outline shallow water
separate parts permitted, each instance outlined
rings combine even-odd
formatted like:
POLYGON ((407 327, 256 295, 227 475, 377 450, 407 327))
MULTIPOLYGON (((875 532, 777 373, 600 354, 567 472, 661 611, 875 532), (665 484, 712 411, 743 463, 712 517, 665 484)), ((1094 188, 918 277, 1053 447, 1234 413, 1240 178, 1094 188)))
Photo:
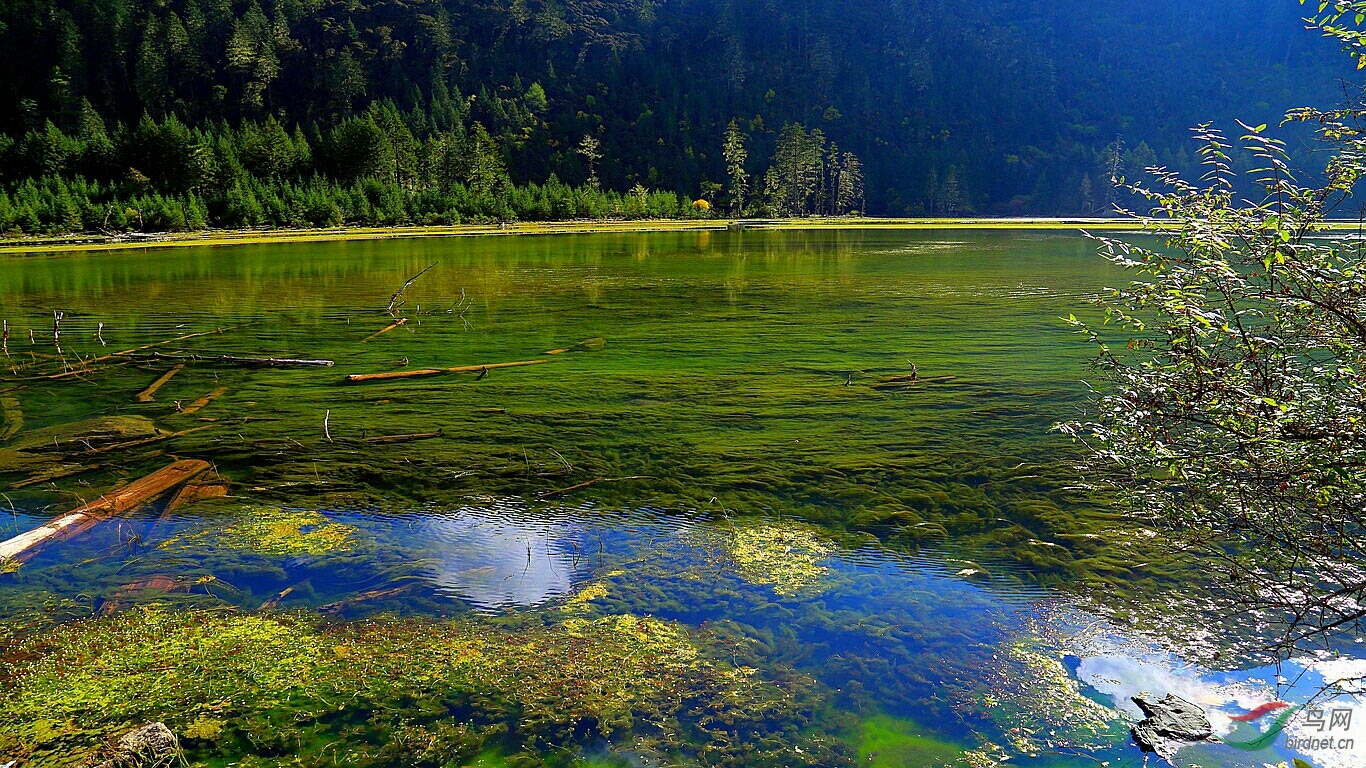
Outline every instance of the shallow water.
MULTIPOLYGON (((188 759, 213 764, 443 764, 444 758, 375 751, 409 730, 466 721, 494 728, 477 739, 480 764, 992 765, 1141 764, 1127 733, 1134 693, 1176 691, 1211 708, 1218 731, 1241 743, 1274 718, 1247 725, 1228 718, 1276 698, 1302 703, 1334 668, 1309 663, 1219 673, 1188 664, 1161 642, 1098 618, 1097 587, 1154 584, 1162 577, 1122 520, 1070 490, 1069 445, 1047 429, 1082 403, 1088 348, 1061 322, 1117 278, 1082 237, 1050 234, 821 231, 451 239, 174 249, 0 262, 0 305, 10 326, 7 419, 23 418, 0 461, 9 513, 0 531, 12 535, 176 457, 209 459, 232 495, 167 511, 165 499, 43 551, 0 580, 0 610, 11 651, 0 655, 13 725, 0 727, 0 759, 62 765, 136 722, 118 708, 156 681, 82 645, 141 615, 294 617, 335 633, 454 620, 423 643, 463 631, 531 633, 525 654, 554 656, 585 623, 632 615, 666 622, 643 633, 680 631, 711 674, 753 683, 659 713, 623 692, 632 725, 609 730, 604 712, 542 712, 513 689, 492 705, 432 691, 392 690, 342 718, 295 689, 264 713, 208 696, 202 669, 185 669, 166 711, 126 709, 188 733, 188 759), (145 404, 134 398, 173 363, 81 360, 221 327, 222 332, 150 348, 161 352, 335 359, 336 367, 272 370, 189 364, 145 404), (87 648, 87 665, 126 682, 103 711, 67 700, 40 723, 27 707, 51 690, 93 691, 64 656, 64 642, 87 648), (82 445, 65 426, 107 416, 136 416, 177 438, 82 445), (346 385, 344 374, 530 360, 548 363, 476 374, 346 385), (398 328, 384 307, 405 279, 437 263, 404 293, 398 328), (70 475, 27 485, 58 464, 70 475), (545 355, 596 337, 606 343, 545 355), (79 377, 40 378, 88 366, 79 377), (54 344, 53 311, 65 312, 54 344), (280 743, 260 736, 268 720, 280 743)), ((1186 749, 1177 760, 1206 766, 1260 764, 1302 753, 1325 768, 1360 764, 1356 747, 1294 752, 1282 734, 1257 752, 1226 745, 1186 749)), ((510 658, 528 688, 547 679, 510 658)), ((1289 722, 1290 735, 1313 732, 1304 712, 1289 722)), ((660 684, 649 668, 626 687, 660 684)))

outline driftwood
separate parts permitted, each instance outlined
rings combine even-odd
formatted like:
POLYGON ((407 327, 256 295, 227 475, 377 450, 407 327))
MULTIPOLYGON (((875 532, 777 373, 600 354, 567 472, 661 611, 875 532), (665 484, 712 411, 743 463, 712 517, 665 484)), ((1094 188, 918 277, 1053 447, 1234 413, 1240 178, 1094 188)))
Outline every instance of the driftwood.
POLYGON ((557 355, 571 352, 589 350, 600 350, 605 346, 606 340, 601 337, 596 337, 572 345, 568 347, 548 350, 542 354, 549 355, 557 355))
POLYGON ((435 262, 407 280, 391 297, 389 304, 385 311, 392 315, 395 308, 400 304, 400 300, 406 290, 421 277, 440 263, 435 262))
POLYGON ((0 441, 7 441, 22 429, 24 420, 19 400, 11 396, 0 396, 0 441))
POLYGON ((180 371, 184 369, 184 364, 179 364, 174 367, 163 374, 150 385, 136 396, 137 402, 148 403, 154 401, 154 396, 158 390, 180 371))
POLYGON ((70 537, 86 530, 109 517, 125 513, 143 505, 169 490, 187 482, 209 469, 210 465, 203 460, 181 460, 173 463, 136 481, 80 507, 37 528, 0 543, 0 560, 27 560, 35 554, 39 548, 53 540, 70 537))
POLYGON ((219 328, 213 331, 190 334, 125 350, 82 361, 82 368, 49 376, 50 379, 59 379, 91 372, 90 365, 129 355, 155 347, 199 337, 223 333, 232 328, 219 328))
POLYGON ((426 377, 446 374, 469 373, 479 373, 481 378, 490 370, 543 364, 551 361, 545 360, 530 360, 513 362, 460 366, 448 368, 403 370, 371 374, 351 374, 346 377, 346 382, 355 383, 426 377))
POLYGON ((361 340, 363 344, 375 338, 398 328, 406 324, 409 318, 401 318, 383 329, 378 331, 361 340))
POLYGON ((183 407, 180 412, 182 415, 190 415, 197 412, 209 404, 211 401, 224 394, 228 391, 226 387, 220 387, 194 401, 188 406, 183 407))
POLYGON ((155 436, 123 443, 115 443, 97 448, 93 448, 75 455, 79 457, 87 457, 117 451, 130 449, 174 439, 208 429, 212 429, 213 425, 206 425, 176 432, 160 434, 155 436))
POLYGON ((282 600, 295 591, 298 585, 292 585, 287 587, 273 597, 267 600, 261 604, 260 609, 262 611, 272 610, 278 606, 282 600))
POLYGON ((138 360, 161 361, 182 361, 186 363, 226 365, 230 366, 283 368, 292 367, 330 367, 334 365, 333 360, 219 355, 167 354, 157 352, 147 353, 130 352, 119 355, 138 360))

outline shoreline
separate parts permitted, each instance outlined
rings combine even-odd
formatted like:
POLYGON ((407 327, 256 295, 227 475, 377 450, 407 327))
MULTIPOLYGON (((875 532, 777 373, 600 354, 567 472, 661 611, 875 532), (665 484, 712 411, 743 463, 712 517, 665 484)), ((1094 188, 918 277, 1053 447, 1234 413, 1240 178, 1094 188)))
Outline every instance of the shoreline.
MULTIPOLYGON (((0 239, 0 257, 136 249, 376 240, 413 238, 628 233, 749 230, 987 230, 1140 232, 1147 228, 1159 228, 1160 224, 1131 219, 1097 218, 1022 218, 954 217, 948 218, 826 218, 778 219, 678 219, 611 221, 522 222, 505 224, 289 229, 208 230, 128 236, 76 235, 0 239)), ((1333 222, 1328 225, 1329 230, 1359 229, 1359 222, 1333 222)))

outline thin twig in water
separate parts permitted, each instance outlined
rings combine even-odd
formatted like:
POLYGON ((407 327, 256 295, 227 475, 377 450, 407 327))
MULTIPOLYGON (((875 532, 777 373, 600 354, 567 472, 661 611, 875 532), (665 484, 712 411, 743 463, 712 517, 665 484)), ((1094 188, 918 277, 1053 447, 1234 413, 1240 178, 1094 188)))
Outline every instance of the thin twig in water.
POLYGON ((581 489, 602 482, 616 482, 636 480, 658 479, 652 476, 630 476, 626 477, 604 478, 598 478, 564 488, 550 491, 539 494, 539 498, 546 498, 581 489))
POLYGON ((406 290, 422 276, 440 263, 438 261, 430 265, 406 281, 392 296, 386 311, 392 315, 396 307, 400 305, 400 300, 406 290))
POLYGON ((333 442, 333 438, 330 434, 329 424, 330 416, 330 408, 325 413, 325 415, 323 423, 325 436, 328 442, 333 442))

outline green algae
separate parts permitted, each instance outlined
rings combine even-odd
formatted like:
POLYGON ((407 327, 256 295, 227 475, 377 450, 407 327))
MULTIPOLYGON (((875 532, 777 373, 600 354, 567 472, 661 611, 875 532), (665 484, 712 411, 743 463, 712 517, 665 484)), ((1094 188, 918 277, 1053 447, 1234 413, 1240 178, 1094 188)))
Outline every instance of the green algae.
MULTIPOLYGON (((349 729, 385 735, 382 744, 403 736, 415 749, 432 751, 434 741, 457 742, 465 754, 514 730, 518 743, 542 748, 575 742, 587 733, 610 737, 647 724, 657 746, 667 750, 710 749, 722 753, 789 705, 792 694, 759 677, 757 670, 721 661, 708 652, 707 640, 677 624, 643 616, 619 615, 545 623, 529 616, 490 622, 467 619, 444 621, 383 619, 324 627, 308 617, 170 611, 151 607, 107 618, 72 622, 8 641, 0 656, 0 716, 8 725, 0 734, 0 752, 28 759, 73 765, 109 737, 142 722, 161 720, 186 737, 193 759, 242 750, 268 756, 270 744, 304 743, 349 729), (434 732, 456 714, 470 729, 457 734, 434 732)), ((839 759, 837 752, 813 750, 813 760, 839 759)))
POLYGON ((826 535, 810 525, 776 522, 747 521, 738 523, 725 533, 722 542, 725 550, 734 561, 737 572, 752 583, 772 586, 777 595, 790 596, 815 590, 829 573, 829 568, 823 564, 835 550, 835 546, 826 535))
POLYGON ((196 552, 204 549, 226 548, 266 555, 321 555, 351 551, 356 545, 356 527, 334 522, 318 511, 264 507, 252 507, 234 512, 235 521, 225 525, 218 518, 207 518, 198 525, 196 530, 170 538, 160 544, 161 548, 196 552))
MULTIPOLYGON (((70 702, 68 681, 111 709, 18 721, 33 755, 74 754, 142 717, 163 716, 188 739, 194 761, 217 765, 462 765, 482 754, 505 765, 561 764, 602 734, 646 763, 733 765, 848 764, 855 748, 832 737, 852 714, 887 709, 938 723, 969 714, 991 740, 1032 755, 1056 727, 1034 719, 1027 740, 1011 743, 1001 722, 1047 705, 1017 692, 1032 670, 1029 659, 982 652, 991 635, 978 621, 943 622, 938 592, 878 602, 879 577, 857 584, 825 562, 832 546, 870 541, 907 553, 928 546, 964 559, 962 578, 1114 589, 1101 597, 1119 604, 1179 573, 1151 542, 1075 491, 1064 445, 1046 427, 1079 400, 1082 352, 1056 320, 1110 278, 1081 239, 1036 236, 938 235, 845 231, 598 236, 547 241, 406 241, 234 248, 0 263, 0 293, 14 329, 51 327, 50 304, 71 309, 64 344, 87 358, 103 350, 88 340, 100 320, 114 349, 230 325, 234 330, 185 343, 185 352, 332 357, 335 370, 255 371, 188 366, 150 404, 129 401, 162 371, 112 364, 82 379, 25 382, 25 429, 14 440, 36 448, 66 424, 134 417, 142 436, 205 428, 157 447, 214 462, 238 498, 197 508, 166 545, 83 553, 81 584, 52 571, 3 575, 0 602, 42 589, 96 596, 62 615, 91 614, 106 597, 127 613, 85 624, 87 639, 68 642, 45 622, 6 635, 5 694, 52 677, 44 695, 70 702), (248 626, 205 606, 255 608, 289 590, 285 609, 345 601, 370 586, 413 582, 424 548, 332 527, 331 508, 388 512, 459 508, 492 497, 542 498, 547 515, 559 504, 711 513, 728 522, 696 537, 706 551, 701 565, 657 556, 607 571, 547 615, 418 622, 388 618, 329 626, 290 612, 248 626), (479 378, 349 387, 341 374, 526 358, 601 335, 605 348, 479 378), (239 594, 119 594, 132 575, 218 576, 239 594), (443 264, 410 290, 408 324, 366 345, 359 341, 393 320, 380 311, 402 280, 436 260, 443 264), (164 661, 128 624, 173 640, 199 667, 164 661), (165 682, 105 662, 121 637, 165 682), (951 381, 880 390, 885 379, 905 375, 910 359, 925 376, 957 376, 951 381), (104 688, 74 671, 95 657, 125 685, 104 688), (260 675, 235 658, 255 655, 301 677, 260 675), (228 391, 197 415, 174 409, 220 387, 228 391), (365 442, 376 437, 438 431, 442 437, 411 443, 365 442), (867 612, 833 607, 837 594, 871 597, 867 612), (330 592, 320 560, 356 577, 330 592), (677 622, 720 615, 730 620, 685 632, 677 622), (40 660, 56 648, 73 662, 44 672, 40 660), (839 654, 821 646, 827 634, 850 638, 839 654), (797 611, 806 598, 832 602, 829 610, 797 611), (461 316, 446 311, 467 294, 473 306, 461 316), (152 707, 121 696, 146 687, 152 707), (174 302, 195 295, 193 312, 174 302)), ((165 462, 163 456, 111 451, 78 478, 35 487, 17 502, 31 509, 89 497, 165 462)), ((415 611, 446 615, 453 605, 410 594, 338 612, 415 611)), ((60 461, 56 452, 22 451, 14 480, 60 461)), ((1002 756, 990 742, 963 755, 971 766, 1002 756)), ((988 618, 992 607, 958 596, 988 618)))
POLYGON ((992 668, 982 675, 974 689, 960 693, 956 703, 958 711, 991 720, 999 725, 1002 744, 1014 754, 1036 757, 1063 749, 1079 750, 1098 749, 1123 738, 1128 728, 1115 711, 1086 696, 1077 681, 1066 669, 1057 653, 1041 650, 1035 638, 1021 637, 1003 645, 992 668))
MULTIPOLYGON (((1075 493, 1065 442, 1047 427, 1081 398, 1084 353, 1058 320, 1110 277, 1084 239, 1059 234, 842 230, 582 235, 578 237, 277 244, 0 262, 0 292, 6 306, 43 308, 8 318, 17 340, 30 327, 51 332, 50 304, 69 309, 63 338, 72 359, 108 353, 90 340, 99 321, 112 348, 130 348, 198 331, 226 330, 182 343, 186 352, 328 357, 338 368, 312 371, 186 368, 149 403, 129 403, 160 371, 110 363, 81 379, 29 382, 23 396, 28 432, 112 414, 155 420, 186 434, 158 446, 210 460, 248 502, 295 508, 451 504, 474 492, 531 497, 574 487, 565 500, 750 514, 777 513, 836 530, 871 532, 885 543, 908 549, 951 542, 1026 564, 1039 582, 1059 585, 1082 577, 1108 586, 1158 577, 1134 564, 1152 563, 1151 551, 1117 559, 1113 548, 1126 526, 1075 493), (602 350, 568 353, 550 366, 494 372, 485 378, 344 387, 342 373, 520 359, 599 336, 609 341, 602 350), (359 341, 393 320, 381 312, 394 287, 437 260, 442 264, 409 290, 405 327, 368 345, 359 341), (908 370, 908 358, 925 376, 954 375, 954 381, 880 392, 874 385, 908 370), (190 324, 166 309, 169 296, 194 295, 206 316, 190 324), (223 387, 227 391, 196 417, 179 414, 173 406, 223 387), (368 437, 436 432, 444 437, 413 444, 362 443, 368 437), (470 306, 459 315, 450 310, 464 295, 470 306)), ((80 477, 95 490, 151 467, 156 459, 113 452, 80 477)), ((42 502, 78 484, 62 480, 42 502)))
POLYGON ((878 715, 865 719, 861 725, 858 753, 861 764, 875 768, 937 768, 965 764, 964 748, 928 733, 923 727, 911 720, 884 715, 878 715))

